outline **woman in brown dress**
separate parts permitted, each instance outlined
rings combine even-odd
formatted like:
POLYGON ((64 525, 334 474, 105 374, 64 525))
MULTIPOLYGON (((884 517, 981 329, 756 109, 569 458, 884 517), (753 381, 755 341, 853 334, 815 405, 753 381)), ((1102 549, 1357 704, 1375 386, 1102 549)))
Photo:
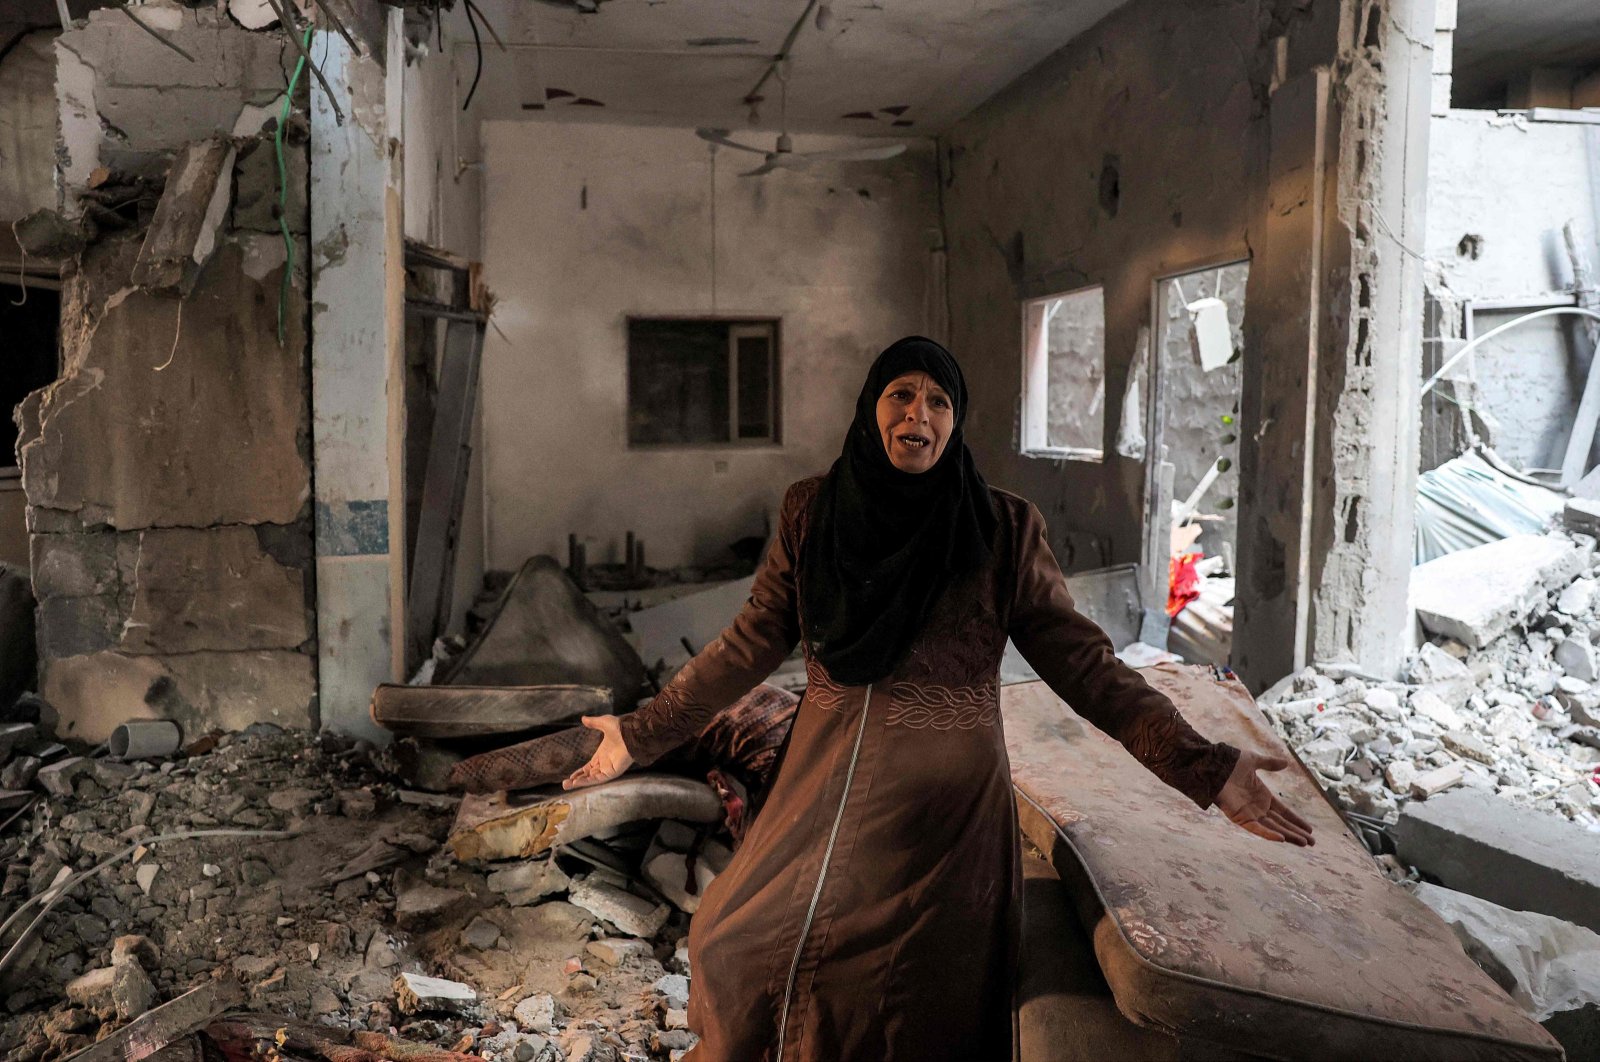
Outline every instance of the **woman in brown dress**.
POLYGON ((999 711, 998 670, 1008 636, 1056 694, 1202 808, 1215 802, 1233 821, 1269 840, 1310 843, 1310 827, 1272 795, 1255 773, 1288 764, 1201 738, 1168 701, 1118 660, 1105 634, 1075 609, 1033 504, 985 484, 961 436, 968 396, 959 366, 942 345, 911 336, 884 350, 868 373, 841 456, 826 475, 803 480, 787 489, 779 527, 743 610, 649 705, 628 715, 583 720, 604 734, 599 751, 565 783, 569 788, 608 780, 681 744, 804 645, 809 682, 767 797, 727 870, 709 886, 690 928, 690 1027, 702 1038, 690 1056, 699 1062, 861 1062, 1011 1059, 1014 1042, 1012 992, 1019 924, 1020 842, 999 711))

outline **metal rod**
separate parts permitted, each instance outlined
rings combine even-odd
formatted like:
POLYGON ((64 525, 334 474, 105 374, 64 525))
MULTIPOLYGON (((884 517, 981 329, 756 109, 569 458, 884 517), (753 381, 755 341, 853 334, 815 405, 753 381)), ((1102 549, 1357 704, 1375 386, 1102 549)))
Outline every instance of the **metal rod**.
POLYGON ((359 57, 364 55, 359 45, 347 30, 342 22, 326 0, 315 0, 316 5, 328 19, 332 26, 350 47, 355 55, 359 57))
POLYGON ((337 124, 343 125, 344 115, 338 104, 331 85, 313 60, 306 45, 300 38, 298 25, 280 0, 266 0, 279 18, 293 44, 322 87, 335 114, 337 124))
POLYGON ((63 31, 71 30, 72 26, 72 17, 67 5, 66 0, 56 0, 56 7, 63 31))
MULTIPOLYGON (((118 7, 122 12, 139 27, 158 41, 190 62, 196 61, 192 55, 178 45, 161 34, 148 24, 142 20, 126 5, 118 7)), ((65 11, 64 0, 57 0, 62 6, 62 10, 65 11)))

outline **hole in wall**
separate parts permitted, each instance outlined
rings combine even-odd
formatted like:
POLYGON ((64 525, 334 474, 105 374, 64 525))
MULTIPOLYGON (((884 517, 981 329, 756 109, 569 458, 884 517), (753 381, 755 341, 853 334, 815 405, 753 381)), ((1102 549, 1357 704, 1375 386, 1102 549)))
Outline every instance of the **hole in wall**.
POLYGON ((1344 533, 1344 541, 1348 544, 1355 542, 1359 531, 1359 498, 1351 498, 1347 506, 1344 533))
POLYGON ((1456 251, 1458 256, 1472 260, 1478 260, 1481 256, 1485 239, 1480 235, 1468 233, 1463 235, 1457 245, 1456 251))
POLYGON ((1115 217, 1120 204, 1120 185, 1119 160, 1117 156, 1108 154, 1104 158, 1099 179, 1099 204, 1109 217, 1115 217))

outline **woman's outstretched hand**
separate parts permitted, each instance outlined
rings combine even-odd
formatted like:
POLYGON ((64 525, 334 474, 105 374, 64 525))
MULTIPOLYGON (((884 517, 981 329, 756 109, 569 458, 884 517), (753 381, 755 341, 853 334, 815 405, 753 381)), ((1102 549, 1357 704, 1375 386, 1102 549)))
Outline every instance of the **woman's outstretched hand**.
POLYGON ((1286 842, 1301 846, 1313 845, 1312 826, 1279 800, 1257 774, 1257 770, 1280 771, 1289 767, 1288 761, 1280 757, 1270 757, 1248 750, 1242 750, 1236 765, 1215 800, 1216 805, 1236 824, 1254 834, 1271 841, 1286 842))
POLYGON ((580 718, 584 726, 600 731, 602 735, 601 743, 588 762, 563 781, 562 788, 568 790, 608 782, 621 776, 635 762, 622 737, 618 716, 585 717, 580 718))

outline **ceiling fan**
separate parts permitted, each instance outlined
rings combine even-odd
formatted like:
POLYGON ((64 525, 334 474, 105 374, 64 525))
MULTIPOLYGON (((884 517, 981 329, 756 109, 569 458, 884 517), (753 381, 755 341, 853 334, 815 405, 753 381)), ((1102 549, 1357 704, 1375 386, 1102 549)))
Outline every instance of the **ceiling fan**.
POLYGON ((763 155, 766 159, 759 167, 739 174, 746 177, 763 175, 778 169, 804 169, 814 162, 825 161, 881 161, 897 156, 905 150, 905 144, 897 144, 828 151, 794 152, 792 140, 787 133, 779 133, 773 151, 745 144, 732 139, 728 130, 699 128, 695 134, 702 139, 720 146, 763 155))

